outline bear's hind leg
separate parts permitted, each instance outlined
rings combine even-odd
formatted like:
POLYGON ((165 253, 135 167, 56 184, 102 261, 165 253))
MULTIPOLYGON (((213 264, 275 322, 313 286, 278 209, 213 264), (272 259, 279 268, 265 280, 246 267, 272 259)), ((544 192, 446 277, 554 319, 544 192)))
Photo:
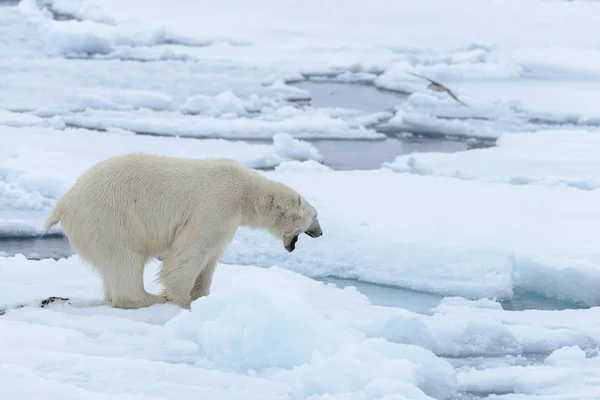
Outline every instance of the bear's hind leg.
POLYGON ((70 245, 74 251, 82 261, 97 273, 98 273, 102 280, 103 292, 103 301, 107 303, 112 304, 112 296, 109 284, 105 278, 103 272, 104 270, 101 266, 103 262, 100 261, 101 257, 92 257, 90 251, 84 247, 78 246, 73 240, 69 238, 70 245))
POLYGON ((103 278, 102 277, 103 283, 103 300, 108 303, 112 303, 112 295, 107 281, 103 278))
POLYGON ((164 297, 148 293, 144 287, 143 276, 145 261, 133 251, 128 250, 114 253, 109 257, 99 262, 94 263, 100 271, 103 278, 104 293, 105 299, 109 295, 112 307, 123 309, 135 309, 147 307, 156 304, 161 304, 167 302, 164 297))

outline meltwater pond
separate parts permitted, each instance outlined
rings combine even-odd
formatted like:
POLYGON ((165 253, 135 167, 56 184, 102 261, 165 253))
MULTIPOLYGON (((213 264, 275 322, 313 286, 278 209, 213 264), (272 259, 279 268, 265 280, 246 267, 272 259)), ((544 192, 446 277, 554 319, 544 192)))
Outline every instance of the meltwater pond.
MULTIPOLYGON (((373 304, 377 305, 403 308, 421 314, 431 314, 430 310, 437 305, 443 296, 431 293, 422 292, 391 286, 368 283, 352 279, 342 279, 334 277, 316 278, 324 283, 332 283, 339 287, 355 287, 359 292, 368 297, 373 304)), ((0 238, 0 254, 4 253, 9 256, 21 253, 30 259, 52 258, 56 259, 70 257, 73 253, 66 239, 60 236, 39 238, 0 238)), ((527 309, 556 310, 575 308, 580 308, 570 303, 546 298, 528 293, 515 293, 514 298, 500 302, 505 310, 523 310, 527 309)))
POLYGON ((359 169, 364 170, 380 168, 382 163, 394 161, 395 156, 409 154, 415 152, 438 152, 451 153, 467 149, 467 144, 463 142, 436 139, 414 138, 399 139, 395 138, 386 138, 385 140, 369 141, 356 141, 324 140, 314 141, 313 145, 320 151, 326 165, 337 170, 350 170, 359 169))

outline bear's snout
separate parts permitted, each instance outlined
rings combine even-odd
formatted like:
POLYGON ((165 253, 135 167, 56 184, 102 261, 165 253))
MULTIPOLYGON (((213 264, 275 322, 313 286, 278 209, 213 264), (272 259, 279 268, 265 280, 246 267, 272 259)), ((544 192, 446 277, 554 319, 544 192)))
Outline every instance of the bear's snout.
POLYGON ((313 222, 305 232, 308 236, 312 238, 316 238, 322 236, 323 233, 319 223, 317 219, 316 218, 313 222))
POLYGON ((322 233, 319 229, 318 233, 317 231, 307 231, 305 232, 308 236, 312 238, 316 238, 322 236, 322 233))

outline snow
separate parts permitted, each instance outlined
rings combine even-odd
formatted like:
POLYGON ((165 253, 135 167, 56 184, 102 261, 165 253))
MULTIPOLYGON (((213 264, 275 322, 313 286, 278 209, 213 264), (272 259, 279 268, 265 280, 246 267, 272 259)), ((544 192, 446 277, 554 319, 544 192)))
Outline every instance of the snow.
POLYGON ((52 125, 52 121, 43 119, 34 115, 19 113, 14 112, 6 110, 0 110, 0 125, 4 126, 13 127, 20 127, 37 126, 52 125))
MULTIPOLYGON (((269 398, 287 399, 320 398, 329 394, 352 398, 375 399, 401 392, 409 399, 444 398, 456 391, 456 375, 451 365, 428 350, 411 344, 396 343, 368 333, 357 323, 369 312, 378 310, 356 291, 337 289, 279 268, 268 269, 238 266, 219 265, 214 280, 214 295, 196 301, 191 311, 184 311, 172 305, 161 305, 139 310, 119 310, 96 304, 101 290, 98 278, 75 257, 56 262, 52 260, 30 261, 21 256, 0 259, 0 304, 14 306, 31 303, 51 292, 71 297, 73 305, 57 304, 47 309, 27 307, 8 310, 2 317, 3 340, 0 344, 0 362, 15 380, 14 387, 25 385, 27 378, 34 377, 33 382, 42 381, 48 389, 47 398, 58 398, 62 391, 75 390, 71 393, 105 393, 165 399, 186 397, 269 398)), ((150 290, 159 290, 151 281, 157 265, 155 261, 146 275, 150 290)))
POLYGON ((167 62, 162 65, 115 61, 93 63, 88 60, 64 60, 46 59, 37 61, 25 60, 17 67, 13 60, 0 60, 0 72, 7 78, 0 81, 0 88, 6 95, 0 102, 0 107, 14 111, 27 112, 26 116, 53 117, 64 124, 96 129, 117 128, 156 134, 227 138, 271 139, 275 134, 284 132, 303 138, 356 139, 380 139, 384 137, 368 127, 372 117, 363 122, 359 117, 366 117, 361 114, 345 116, 331 110, 322 110, 307 106, 299 107, 288 101, 308 98, 307 92, 276 81, 263 85, 264 74, 239 66, 210 62, 199 65, 177 61, 167 62), (171 70, 169 74, 164 73, 165 69, 171 70))
POLYGON ((515 184, 529 184, 549 186, 566 186, 586 190, 592 190, 600 187, 600 160, 597 155, 600 148, 600 133, 581 130, 567 130, 563 131, 550 130, 534 132, 506 133, 499 138, 495 147, 451 154, 443 153, 418 153, 399 156, 392 162, 382 165, 397 172, 407 172, 413 174, 454 177, 458 179, 515 184))
POLYGON ((597 354, 588 358, 585 353, 578 345, 562 347, 552 352, 544 361, 544 365, 536 366, 509 366, 477 371, 473 369, 458 374, 459 387, 465 391, 481 393, 512 393, 493 397, 499 399, 527 399, 532 398, 555 399, 565 399, 596 398, 600 396, 598 372, 600 372, 600 358, 597 354))
MULTIPOLYGON (((161 134, 205 138, 250 139, 269 139, 278 133, 284 132, 303 139, 316 139, 320 138, 333 139, 380 139, 384 136, 364 127, 330 115, 327 111, 319 110, 301 110, 291 106, 281 107, 265 116, 246 117, 226 111, 217 118, 211 116, 193 115, 182 115, 178 113, 151 113, 147 111, 130 112, 108 111, 104 110, 90 111, 64 116, 64 120, 68 125, 91 129, 107 129, 114 128, 125 129, 140 133, 161 134)), ((228 108, 224 107, 221 111, 228 108)))
MULTIPOLYGON (((55 398, 62 393, 146 397, 160 399, 200 396, 239 398, 321 398, 380 399, 400 393, 407 399, 443 399, 462 391, 495 393, 540 394, 597 393, 599 367, 597 349, 600 338, 600 309, 504 311, 494 300, 469 301, 461 298, 445 298, 427 314, 418 314, 400 308, 375 305, 352 287, 338 288, 278 267, 265 268, 218 264, 210 296, 195 301, 189 312, 168 304, 137 310, 117 310, 101 304, 101 280, 75 256, 65 259, 32 261, 19 256, 0 258, 0 304, 8 309, 2 317, 3 340, 0 344, 0 361, 14 391, 30 382, 38 382, 48 390, 47 398, 55 398), (514 358, 492 363, 485 369, 463 366, 454 368, 445 357, 492 357, 508 354, 514 358), (541 364, 531 366, 515 365, 517 358, 533 352, 546 353, 541 364), (69 303, 54 303, 42 310, 35 304, 47 296, 70 297, 69 303)), ((158 261, 148 264, 145 279, 148 290, 157 294, 161 287, 154 280, 158 261)))
POLYGON ((556 366, 564 365, 568 365, 572 363, 578 363, 586 360, 586 355, 584 351, 578 346, 565 346, 553 352, 544 360, 545 364, 556 366))
POLYGON ((389 170, 367 171, 329 171, 318 168, 290 169, 286 163, 265 175, 296 187, 318 208, 324 235, 317 241, 301 237, 295 252, 289 255, 280 250, 280 244, 267 235, 241 229, 224 255, 224 262, 254 265, 277 265, 314 277, 335 276, 449 295, 458 295, 471 298, 486 297, 511 298, 516 290, 525 290, 559 299, 590 305, 600 305, 597 288, 600 283, 599 253, 593 238, 597 235, 598 193, 581 191, 568 188, 551 188, 536 186, 520 186, 393 173, 389 170))
MULTIPOLYGON (((555 124, 599 129, 599 115, 592 105, 598 103, 599 50, 593 37, 587 33, 594 29, 599 5, 593 2, 529 1, 524 5, 516 0, 480 2, 473 0, 454 0, 447 4, 429 0, 415 4, 409 1, 390 2, 378 0, 367 9, 361 5, 335 0, 323 4, 314 0, 303 2, 261 0, 247 4, 238 0, 203 3, 185 1, 172 8, 166 1, 153 2, 131 1, 125 7, 118 1, 79 0, 23 0, 19 6, 20 12, 38 32, 49 54, 79 58, 91 56, 108 64, 117 60, 159 62, 174 71, 191 64, 204 71, 187 76, 178 74, 179 79, 192 80, 188 86, 176 83, 165 90, 176 93, 202 87, 201 92, 190 93, 188 98, 173 101, 194 109, 212 89, 216 82, 231 82, 231 76, 205 81, 203 74, 219 74, 219 68, 238 72, 236 86, 221 87, 213 96, 229 92, 235 96, 263 93, 264 86, 278 82, 286 94, 291 95, 293 90, 286 83, 310 78, 369 84, 384 89, 411 93, 407 102, 395 106, 395 116, 384 127, 395 133, 409 132, 427 135, 450 135, 492 139, 507 131, 548 129, 555 124), (424 81, 405 72, 416 72, 446 83, 469 107, 460 106, 446 94, 428 92, 424 81)), ((137 80, 144 79, 143 86, 156 85, 157 74, 147 74, 154 66, 136 66, 137 80)), ((108 79, 119 80, 132 67, 121 61, 124 69, 108 79)), ((159 73, 158 81, 170 81, 173 74, 159 73)), ((31 73, 21 68, 16 73, 23 78, 31 73)), ((43 84, 59 87, 62 76, 57 81, 43 84)), ((80 85, 90 77, 81 77, 75 81, 80 85)), ((357 136, 344 130, 337 135, 357 136)))

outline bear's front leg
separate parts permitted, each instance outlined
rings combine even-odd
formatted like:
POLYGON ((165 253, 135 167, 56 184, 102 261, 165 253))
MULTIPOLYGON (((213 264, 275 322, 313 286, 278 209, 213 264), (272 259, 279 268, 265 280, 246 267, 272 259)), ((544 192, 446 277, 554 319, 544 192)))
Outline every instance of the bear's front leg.
POLYGON ((185 242, 174 245, 165 257, 158 275, 158 279, 164 287, 162 294, 168 302, 176 304, 185 309, 190 309, 192 300, 190 295, 195 284, 197 278, 203 271, 206 267, 208 263, 213 257, 209 256, 205 247, 201 245, 196 244, 192 246, 185 242))
POLYGON ((210 288, 215 269, 218 261, 219 257, 215 256, 210 259, 205 266, 198 275, 190 292, 190 298, 191 303, 192 303, 199 298, 210 294, 210 288))

